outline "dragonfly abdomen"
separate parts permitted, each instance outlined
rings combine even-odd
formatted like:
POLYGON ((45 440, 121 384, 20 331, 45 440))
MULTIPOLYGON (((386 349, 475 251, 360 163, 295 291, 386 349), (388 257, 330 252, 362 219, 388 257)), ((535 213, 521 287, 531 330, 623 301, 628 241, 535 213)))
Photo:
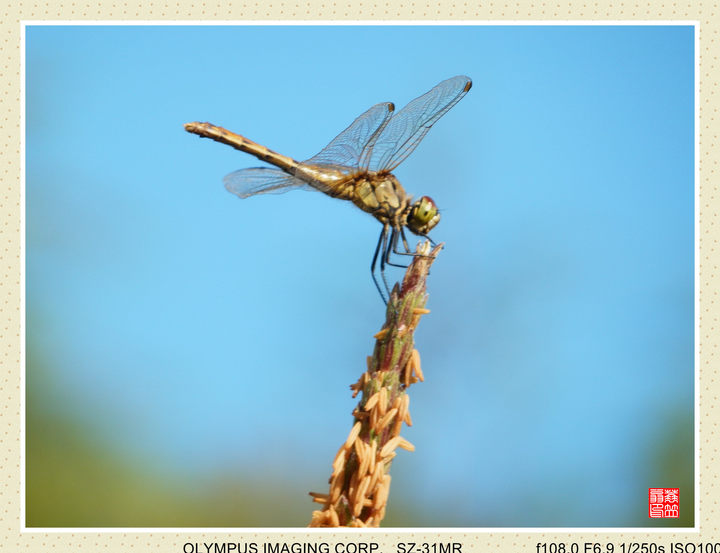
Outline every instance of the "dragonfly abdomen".
POLYGON ((299 163, 296 160, 273 151, 268 148, 231 131, 207 122, 192 122, 184 125, 185 130, 194 134, 226 144, 236 149, 250 154, 264 161, 276 166, 290 174, 294 175, 299 163))

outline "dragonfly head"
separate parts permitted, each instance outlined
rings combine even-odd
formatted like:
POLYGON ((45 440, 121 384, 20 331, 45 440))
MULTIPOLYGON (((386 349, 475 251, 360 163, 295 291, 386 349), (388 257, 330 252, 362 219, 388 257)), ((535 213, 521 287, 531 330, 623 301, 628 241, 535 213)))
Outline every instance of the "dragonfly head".
POLYGON ((406 224, 410 231, 418 235, 425 235, 436 226, 440 219, 440 214, 436 205, 432 199, 428 196, 424 196, 411 205, 408 215, 406 224))

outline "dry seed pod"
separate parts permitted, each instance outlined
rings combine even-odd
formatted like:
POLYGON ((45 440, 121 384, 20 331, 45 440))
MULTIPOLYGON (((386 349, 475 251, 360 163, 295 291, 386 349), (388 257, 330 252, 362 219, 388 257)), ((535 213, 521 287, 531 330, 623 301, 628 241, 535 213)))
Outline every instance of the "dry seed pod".
MULTIPOLYGON (((399 448, 412 451, 415 446, 400 436, 402 423, 411 424, 407 388, 423 376, 419 364, 419 355, 414 346, 413 334, 420 317, 429 312, 425 307, 425 280, 428 268, 439 251, 439 246, 427 257, 414 257, 401 286, 394 289, 391 300, 396 309, 387 309, 387 321, 376 335, 374 355, 366 359, 367 370, 352 387, 354 397, 362 392, 358 405, 353 411, 354 421, 351 429, 335 457, 328 494, 312 494, 313 501, 322 505, 322 510, 313 512, 310 526, 353 527, 379 526, 385 514, 391 479, 388 472, 399 448)), ((427 244, 422 251, 427 255, 430 250, 427 244)))
POLYGON ((361 422, 359 421, 354 424, 354 425, 344 445, 345 449, 350 449, 357 438, 359 434, 361 427, 361 422))

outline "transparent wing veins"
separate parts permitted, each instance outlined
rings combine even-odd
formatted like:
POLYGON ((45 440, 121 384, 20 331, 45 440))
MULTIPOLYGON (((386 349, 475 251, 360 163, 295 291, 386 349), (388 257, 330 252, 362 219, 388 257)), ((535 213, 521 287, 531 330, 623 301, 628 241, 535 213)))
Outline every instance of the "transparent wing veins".
MULTIPOLYGON (((434 123, 452 108, 469 90, 472 83, 468 77, 457 76, 440 83, 428 92, 414 100, 393 116, 394 106, 391 102, 377 103, 358 117, 315 156, 301 163, 300 166, 316 166, 320 169, 326 168, 330 172, 348 174, 364 170, 381 171, 392 171, 417 147, 434 123)), ((279 169, 268 167, 258 167, 238 170, 225 176, 223 181, 228 191, 242 198, 260 194, 281 193, 294 189, 317 189, 326 191, 321 182, 311 185, 279 169)))
POLYGON ((226 189, 230 192, 242 198, 246 198, 254 195, 272 193, 283 193, 293 189, 308 188, 307 184, 299 180, 279 169, 271 168, 262 167, 258 168, 249 168, 236 171, 225 176, 223 180, 226 189))
POLYGON ((329 144, 313 157, 302 163, 306 165, 322 165, 331 166, 334 170, 342 169, 349 173, 363 168, 363 154, 386 126, 394 109, 394 104, 387 102, 374 105, 358 117, 343 131, 332 140, 329 144))
POLYGON ((368 145, 362 155, 363 159, 368 159, 368 169, 375 171, 391 171, 401 163, 420 143, 435 122, 450 110, 470 89, 472 82, 467 76, 456 76, 440 83, 428 92, 412 101, 390 119, 368 145))

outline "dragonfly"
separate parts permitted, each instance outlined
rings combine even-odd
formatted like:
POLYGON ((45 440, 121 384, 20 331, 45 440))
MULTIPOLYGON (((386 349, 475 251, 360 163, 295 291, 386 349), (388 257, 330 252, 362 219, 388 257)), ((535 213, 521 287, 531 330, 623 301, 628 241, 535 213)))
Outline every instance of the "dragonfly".
POLYGON ((386 305, 391 295, 385 272, 386 266, 406 267, 391 260, 391 254, 414 256, 419 254, 411 251, 405 233, 405 229, 434 243, 427 234, 441 221, 437 204, 427 195, 413 202, 392 171, 414 151, 433 125, 455 105, 471 88, 472 82, 469 77, 461 75, 444 80, 397 112, 393 103, 385 102, 374 105, 358 117, 314 157, 301 162, 278 153, 224 128, 205 122, 193 122, 183 125, 186 131, 227 145, 250 154, 275 167, 258 167, 242 169, 229 174, 223 179, 226 189, 241 198, 270 193, 282 193, 296 189, 318 190, 332 197, 350 201, 359 208, 375 217, 383 226, 371 261, 371 278, 386 305), (377 278, 378 261, 384 290, 377 278), (404 251, 398 249, 401 240, 404 251))

